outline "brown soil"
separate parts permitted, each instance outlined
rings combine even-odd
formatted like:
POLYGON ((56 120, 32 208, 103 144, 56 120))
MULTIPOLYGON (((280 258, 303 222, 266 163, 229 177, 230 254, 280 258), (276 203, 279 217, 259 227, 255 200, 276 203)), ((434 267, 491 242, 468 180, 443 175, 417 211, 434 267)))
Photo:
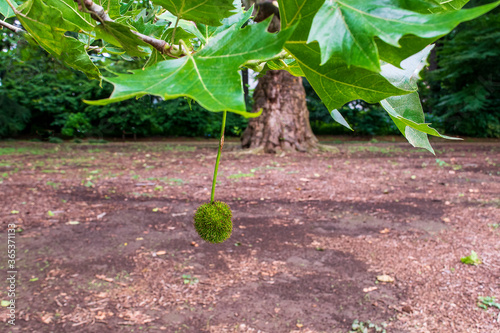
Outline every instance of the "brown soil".
MULTIPOLYGON (((1 332, 348 332, 355 320, 374 323, 390 332, 500 332, 499 308, 478 308, 479 296, 500 296, 500 142, 494 141, 452 143, 435 141, 436 157, 402 142, 334 143, 340 152, 322 152, 313 154, 251 155, 238 150, 235 142, 227 144, 223 153, 216 197, 232 207, 234 228, 232 238, 219 245, 204 243, 196 234, 191 217, 199 204, 208 201, 217 145, 215 141, 112 143, 101 145, 0 142, 0 189, 1 245, 7 242, 7 224, 14 223, 24 231, 16 233, 17 263, 16 327, 0 322, 1 332), (483 263, 475 267, 459 261, 473 251, 478 253, 483 263), (384 274, 394 278, 394 282, 377 282, 377 276, 384 274)), ((1 278, 6 275, 6 245, 2 245, 1 278)), ((0 321, 8 320, 5 308, 0 311, 0 321)), ((5 291, 0 299, 8 299, 5 291)))

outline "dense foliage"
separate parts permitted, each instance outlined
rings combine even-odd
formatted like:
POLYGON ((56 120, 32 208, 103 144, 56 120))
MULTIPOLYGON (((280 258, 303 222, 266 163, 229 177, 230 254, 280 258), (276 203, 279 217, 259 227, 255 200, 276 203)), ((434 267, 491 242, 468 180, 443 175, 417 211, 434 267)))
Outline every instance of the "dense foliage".
POLYGON ((229 111, 251 118, 259 114, 247 113, 239 71, 243 68, 261 70, 267 62, 269 68, 289 70, 294 75, 304 76, 321 99, 334 120, 349 128, 350 126, 339 111, 347 102, 364 112, 368 103, 379 103, 395 124, 412 145, 432 150, 426 134, 444 137, 426 123, 417 91, 418 76, 432 48, 429 44, 450 32, 460 23, 473 19, 495 8, 500 1, 469 9, 461 9, 467 0, 420 0, 416 1, 384 0, 361 1, 355 0, 279 0, 281 31, 275 35, 267 32, 268 20, 257 24, 251 21, 252 11, 244 11, 239 0, 220 0, 209 2, 199 0, 105 1, 98 4, 90 0, 30 0, 24 1, 0 0, 0 14, 7 18, 15 16, 24 30, 0 23, 41 46, 54 58, 86 75, 90 79, 104 80, 114 85, 110 98, 104 98, 107 87, 97 94, 95 86, 85 86, 75 78, 59 97, 64 100, 54 103, 46 93, 52 89, 58 74, 44 69, 38 73, 40 90, 22 96, 9 93, 6 100, 22 107, 27 103, 38 103, 42 114, 51 114, 55 120, 52 124, 62 126, 62 132, 68 136, 89 132, 100 120, 99 128, 112 132, 148 130, 153 133, 175 132, 175 127, 165 128, 154 122, 169 112, 160 111, 158 106, 172 103, 181 110, 186 102, 175 99, 181 97, 195 100, 206 109, 214 112, 229 111), (95 108, 73 105, 70 96, 84 98, 98 96, 99 100, 86 101, 95 108), (140 106, 145 107, 140 114, 135 112, 140 106), (160 98, 175 102, 160 103, 160 98), (125 101, 112 107, 100 107, 125 101))
MULTIPOLYGON (((142 136, 162 135, 167 136, 183 136, 216 137, 220 129, 220 118, 217 114, 207 111, 198 104, 182 98, 164 101, 148 96, 103 106, 93 106, 83 103, 81 99, 91 99, 104 98, 112 92, 112 86, 104 81, 102 90, 98 81, 89 81, 82 73, 69 69, 37 46, 33 46, 21 41, 19 45, 17 39, 4 38, 1 45, 5 50, 15 43, 16 48, 0 54, 0 137, 7 137, 22 133, 35 135, 37 131, 50 129, 66 138, 85 137, 123 136, 123 131, 128 134, 142 136)), ((246 126, 247 119, 232 114, 228 114, 226 135, 238 136, 246 126)))
POLYGON ((500 11, 497 9, 476 20, 461 25, 451 34, 440 40, 437 50, 437 69, 426 73, 422 92, 426 107, 433 115, 442 119, 446 132, 460 135, 486 137, 500 137, 500 62, 500 11))

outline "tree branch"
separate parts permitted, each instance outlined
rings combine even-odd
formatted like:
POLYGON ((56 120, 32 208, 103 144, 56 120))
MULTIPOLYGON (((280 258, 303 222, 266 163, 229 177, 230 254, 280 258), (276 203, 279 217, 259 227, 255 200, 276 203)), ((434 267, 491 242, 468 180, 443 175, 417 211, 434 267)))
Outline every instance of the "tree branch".
MULTIPOLYGON (((98 5, 91 0, 73 0, 78 3, 78 7, 80 11, 86 12, 90 13, 93 19, 102 23, 107 22, 114 22, 106 12, 102 6, 98 5)), ((173 47, 165 41, 148 36, 140 33, 132 29, 131 32, 141 39, 141 40, 150 45, 161 53, 164 54, 169 54, 169 49, 173 47)))
POLYGON ((0 26, 2 26, 16 33, 23 33, 26 32, 22 29, 8 23, 4 21, 0 20, 0 26))

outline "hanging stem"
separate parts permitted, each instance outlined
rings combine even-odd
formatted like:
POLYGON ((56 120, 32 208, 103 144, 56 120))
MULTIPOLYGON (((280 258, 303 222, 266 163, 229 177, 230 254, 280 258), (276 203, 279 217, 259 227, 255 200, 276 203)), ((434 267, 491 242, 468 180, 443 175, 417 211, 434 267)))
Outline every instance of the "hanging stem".
POLYGON ((213 203, 214 202, 214 198, 216 182, 218 169, 220 158, 222 148, 224 144, 224 133, 226 120, 226 116, 227 112, 225 111, 224 110, 223 115, 221 130, 221 134, 220 138, 218 151, 215 166, 213 178, 213 181, 211 195, 211 201, 209 202, 213 203))
POLYGON ((177 17, 174 28, 172 34, 171 41, 171 45, 174 45, 175 35, 176 31, 179 21, 179 17, 177 17))

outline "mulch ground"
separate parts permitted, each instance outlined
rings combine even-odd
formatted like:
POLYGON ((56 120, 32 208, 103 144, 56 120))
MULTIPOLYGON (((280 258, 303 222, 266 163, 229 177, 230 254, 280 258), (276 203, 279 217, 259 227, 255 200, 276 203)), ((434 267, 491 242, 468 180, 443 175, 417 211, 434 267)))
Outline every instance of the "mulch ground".
MULTIPOLYGON (((225 144, 215 197, 230 204, 233 212, 233 235, 219 246, 203 242, 194 231, 192 215, 199 205, 209 200, 211 181, 217 146, 216 140, 93 144, 14 142, 0 142, 0 243, 7 244, 7 224, 16 224, 16 326, 9 325, 7 308, 0 309, 1 332, 349 332, 359 322, 371 327, 367 332, 500 332, 500 309, 493 306, 480 307, 480 297, 495 297, 500 303, 500 141, 435 142, 436 156, 398 141, 345 143, 335 140, 337 152, 299 153, 276 155, 257 155, 238 150, 236 141, 225 144), (483 262, 476 266, 463 264, 460 259, 471 254, 474 250, 483 262)), ((1 278, 7 274, 7 246, 2 245, 1 278)), ((0 299, 9 301, 6 281, 0 299)))

